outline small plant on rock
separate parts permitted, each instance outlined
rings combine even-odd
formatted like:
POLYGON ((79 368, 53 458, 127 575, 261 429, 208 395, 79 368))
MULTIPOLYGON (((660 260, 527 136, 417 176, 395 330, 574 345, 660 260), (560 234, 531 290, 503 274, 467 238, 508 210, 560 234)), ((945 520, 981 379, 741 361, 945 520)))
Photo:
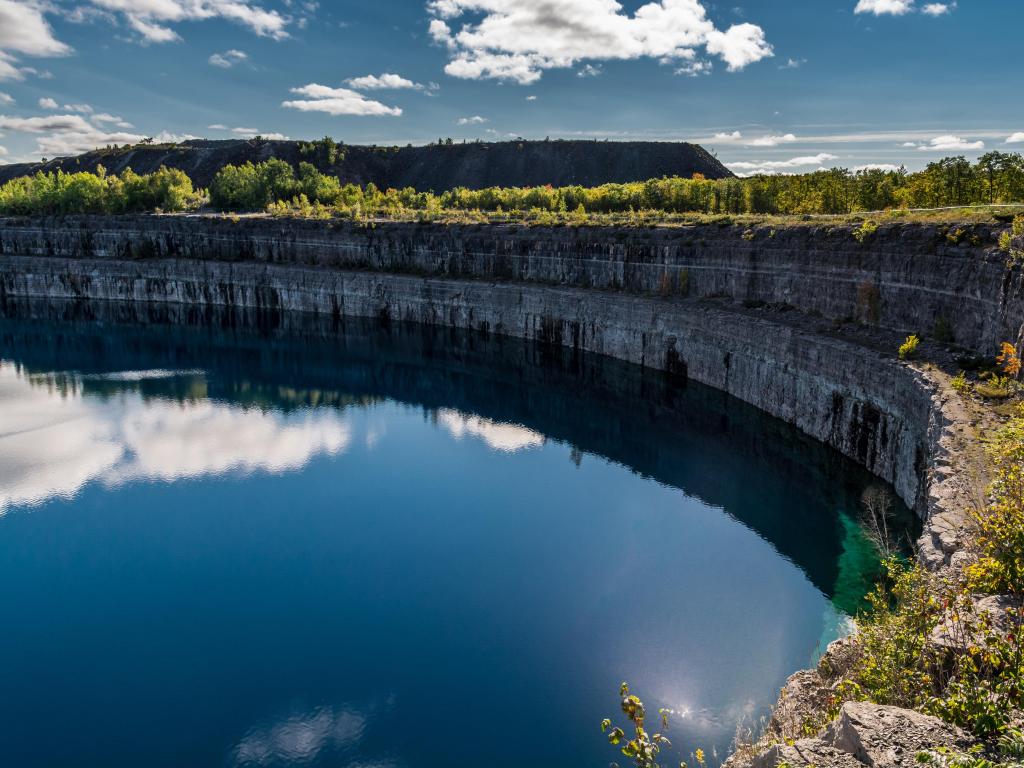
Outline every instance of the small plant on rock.
POLYGON ((909 360, 916 356, 917 350, 920 343, 920 338, 915 334, 911 334, 906 339, 900 347, 899 346, 898 355, 900 360, 909 360))
POLYGON ((871 220, 865 220, 858 229, 853 230, 852 234, 855 240, 860 243, 864 243, 868 239, 875 234, 878 229, 878 224, 871 220))

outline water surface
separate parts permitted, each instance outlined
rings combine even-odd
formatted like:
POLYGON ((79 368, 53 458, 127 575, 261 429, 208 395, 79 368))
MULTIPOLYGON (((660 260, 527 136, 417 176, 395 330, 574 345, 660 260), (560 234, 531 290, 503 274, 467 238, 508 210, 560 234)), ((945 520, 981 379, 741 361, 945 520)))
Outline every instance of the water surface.
POLYGON ((627 679, 652 709, 673 708, 676 745, 726 751, 739 722, 760 718, 788 674, 810 663, 855 607, 876 564, 856 523, 858 500, 871 478, 837 455, 721 393, 613 361, 499 338, 349 321, 326 326, 308 318, 213 316, 181 310, 28 305, 0 320, 0 651, 0 753, 6 766, 439 766, 607 765, 616 755, 598 731, 601 717, 616 715, 618 683, 627 679))

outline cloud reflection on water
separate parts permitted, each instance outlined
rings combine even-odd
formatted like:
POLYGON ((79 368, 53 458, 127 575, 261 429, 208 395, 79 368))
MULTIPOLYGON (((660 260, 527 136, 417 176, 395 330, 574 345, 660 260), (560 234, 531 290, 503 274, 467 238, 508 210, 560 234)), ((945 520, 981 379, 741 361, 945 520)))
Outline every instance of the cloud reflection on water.
POLYGON ((286 763, 305 763, 313 761, 325 748, 344 749, 354 746, 362 739, 368 718, 363 714, 353 710, 322 707, 309 712, 290 716, 278 722, 252 728, 235 747, 233 757, 236 766, 259 766, 286 763))
MULTIPOLYGON (((342 412, 327 408, 304 409, 289 413, 251 408, 207 400, 181 401, 145 398, 129 390, 107 398, 83 396, 75 387, 68 392, 34 384, 12 364, 0 364, 0 484, 0 515, 17 504, 36 505, 54 497, 72 498, 86 483, 96 480, 111 486, 138 479, 165 481, 230 472, 281 472, 299 468, 317 454, 339 454, 349 446, 351 429, 342 412)), ((137 381, 141 372, 118 375, 122 381, 137 381)))
POLYGON ((478 416, 465 414, 451 409, 440 409, 437 414, 437 421, 458 441, 467 435, 480 438, 493 450, 510 453, 542 446, 545 442, 544 435, 517 424, 498 422, 478 416))

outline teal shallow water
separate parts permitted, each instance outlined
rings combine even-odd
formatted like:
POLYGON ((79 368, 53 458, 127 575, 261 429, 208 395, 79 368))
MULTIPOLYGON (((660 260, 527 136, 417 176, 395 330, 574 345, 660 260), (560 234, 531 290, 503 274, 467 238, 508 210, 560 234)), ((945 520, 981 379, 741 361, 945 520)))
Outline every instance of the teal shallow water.
POLYGON ((726 751, 738 723, 761 717, 787 675, 808 664, 854 609, 876 565, 855 522, 860 496, 872 479, 842 458, 723 394, 613 362, 493 338, 350 322, 340 329, 307 323, 246 333, 220 318, 200 324, 113 322, 117 317, 51 320, 52 307, 0 319, 0 609, 5 625, 0 637, 0 753, 11 766, 286 766, 607 765, 616 755, 599 734, 600 718, 615 714, 619 681, 627 679, 651 708, 673 708, 676 745, 726 751))

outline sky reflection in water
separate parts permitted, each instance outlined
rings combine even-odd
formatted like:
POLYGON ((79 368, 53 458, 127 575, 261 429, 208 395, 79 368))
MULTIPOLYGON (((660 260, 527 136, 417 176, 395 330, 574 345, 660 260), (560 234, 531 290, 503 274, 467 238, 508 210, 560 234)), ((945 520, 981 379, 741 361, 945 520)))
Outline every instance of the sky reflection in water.
POLYGON ((677 405, 679 423, 624 398, 583 392, 571 381, 520 392, 485 355, 478 377, 466 380, 467 360, 425 362, 415 346, 388 364, 305 348, 305 358, 334 359, 340 378, 363 383, 348 394, 305 381, 321 375, 265 361, 245 375, 244 352, 195 353, 181 368, 119 350, 85 372, 65 373, 34 363, 30 345, 0 366, 0 576, 8 586, 0 596, 7 627, 0 637, 1 753, 24 767, 61 764, 421 766, 537 764, 605 765, 615 757, 596 728, 602 716, 614 714, 618 681, 627 678, 651 705, 684 712, 675 728, 677 744, 725 750, 740 719, 759 717, 788 673, 806 663, 843 620, 828 597, 860 556, 839 513, 852 510, 866 479, 844 464, 816 466, 819 454, 798 440, 766 433, 749 411, 716 413, 722 403, 697 389, 677 405))

